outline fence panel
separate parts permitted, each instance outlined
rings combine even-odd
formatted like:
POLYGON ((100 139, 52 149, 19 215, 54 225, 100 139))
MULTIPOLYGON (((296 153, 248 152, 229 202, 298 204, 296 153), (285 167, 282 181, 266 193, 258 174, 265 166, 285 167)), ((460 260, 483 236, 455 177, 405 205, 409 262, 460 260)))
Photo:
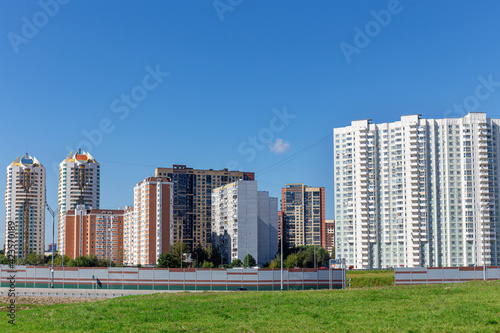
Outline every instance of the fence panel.
MULTIPOLYGON (((475 266, 471 267, 433 267, 425 268, 421 267, 407 268, 395 268, 394 272, 395 276, 395 285, 414 284, 418 284, 429 283, 427 284, 454 283, 465 282, 484 279, 484 272, 482 266, 475 266)), ((500 267, 486 267, 486 280, 500 280, 500 267)))
MULTIPOLYGON (((183 269, 175 268, 168 269, 160 268, 114 267, 88 267, 84 268, 70 267, 54 267, 54 288, 81 289, 101 289, 186 290, 233 290, 240 287, 244 287, 250 290, 281 290, 281 269, 264 270, 247 268, 223 269, 199 269, 187 268, 183 269)), ((330 276, 329 270, 303 269, 283 269, 283 288, 300 290, 307 289, 329 288, 330 276)), ((52 273, 49 266, 16 266, 16 288, 51 288, 52 273)), ((0 279, 2 287, 9 287, 10 268, 6 265, 0 265, 0 279)), ((333 287, 340 287, 342 279, 342 270, 332 270, 332 277, 333 287)))

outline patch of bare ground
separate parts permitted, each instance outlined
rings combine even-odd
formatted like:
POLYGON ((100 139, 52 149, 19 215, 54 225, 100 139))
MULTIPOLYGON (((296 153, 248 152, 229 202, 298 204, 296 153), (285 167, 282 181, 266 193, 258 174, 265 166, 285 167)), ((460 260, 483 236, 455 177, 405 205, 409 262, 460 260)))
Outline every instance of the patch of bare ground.
MULTIPOLYGON (((27 309, 37 306, 50 305, 55 304, 78 303, 104 300, 107 298, 91 297, 57 297, 35 296, 24 296, 22 297, 16 297, 15 300, 16 308, 20 310, 27 309)), ((8 311, 7 307, 10 303, 10 297, 6 296, 0 296, 0 312, 6 312, 8 311)))

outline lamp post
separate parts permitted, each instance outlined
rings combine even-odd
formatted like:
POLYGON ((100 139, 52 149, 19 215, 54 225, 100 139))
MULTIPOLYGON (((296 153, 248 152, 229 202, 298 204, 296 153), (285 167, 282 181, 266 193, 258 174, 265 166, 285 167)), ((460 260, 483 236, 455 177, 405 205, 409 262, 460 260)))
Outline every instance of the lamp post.
POLYGON ((486 280, 486 268, 485 251, 486 253, 485 244, 485 234, 484 215, 483 210, 481 207, 481 212, 480 210, 482 221, 482 236, 483 244, 482 248, 483 256, 483 280, 486 280))
POLYGON ((54 248, 55 222, 55 213, 48 204, 49 203, 45 202, 45 205, 47 209, 52 216, 53 223, 52 230, 52 251, 51 278, 51 288, 54 288, 54 248))
POLYGON ((283 244, 284 242, 283 233, 284 235, 283 230, 284 229, 283 222, 281 224, 281 258, 280 256, 281 262, 280 266, 281 270, 281 289, 279 290, 283 291, 283 244))

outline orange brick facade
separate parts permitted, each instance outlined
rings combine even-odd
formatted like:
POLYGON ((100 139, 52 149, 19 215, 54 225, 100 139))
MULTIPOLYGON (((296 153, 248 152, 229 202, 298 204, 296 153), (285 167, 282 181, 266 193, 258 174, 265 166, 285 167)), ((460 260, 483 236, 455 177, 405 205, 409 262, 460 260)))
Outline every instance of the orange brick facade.
POLYGON ((155 265, 160 254, 168 252, 172 243, 172 225, 173 221, 172 214, 172 184, 169 178, 165 177, 150 177, 137 184, 134 188, 134 208, 126 210, 125 235, 125 263, 129 265, 155 265))
POLYGON ((90 210, 76 208, 78 209, 68 211, 65 215, 65 254, 73 259, 80 256, 94 255, 99 259, 110 259, 115 262, 119 263, 123 263, 123 232, 124 210, 114 210, 96 209, 90 210))
POLYGON ((324 247, 329 253, 332 256, 335 248, 335 220, 325 220, 325 227, 326 233, 325 231, 326 237, 326 243, 324 247))

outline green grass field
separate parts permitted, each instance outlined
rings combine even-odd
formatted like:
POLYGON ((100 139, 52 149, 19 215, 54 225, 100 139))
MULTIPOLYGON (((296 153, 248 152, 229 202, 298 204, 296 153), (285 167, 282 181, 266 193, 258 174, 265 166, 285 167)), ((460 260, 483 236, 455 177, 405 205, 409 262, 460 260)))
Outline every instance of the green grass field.
POLYGON ((322 291, 187 293, 129 296, 121 298, 87 303, 37 306, 31 309, 18 310, 15 328, 8 324, 6 315, 0 322, 0 332, 68 332, 72 331, 85 332, 89 331, 108 332, 118 331, 139 332, 173 332, 177 331, 200 332, 329 332, 333 331, 350 332, 366 331, 373 332, 425 332, 429 331, 470 332, 475 331, 500 332, 500 282, 476 282, 455 284, 368 288, 344 290, 322 291))
POLYGON ((394 270, 372 270, 360 271, 346 270, 346 280, 351 279, 351 288, 379 287, 382 286, 394 286, 394 270))

